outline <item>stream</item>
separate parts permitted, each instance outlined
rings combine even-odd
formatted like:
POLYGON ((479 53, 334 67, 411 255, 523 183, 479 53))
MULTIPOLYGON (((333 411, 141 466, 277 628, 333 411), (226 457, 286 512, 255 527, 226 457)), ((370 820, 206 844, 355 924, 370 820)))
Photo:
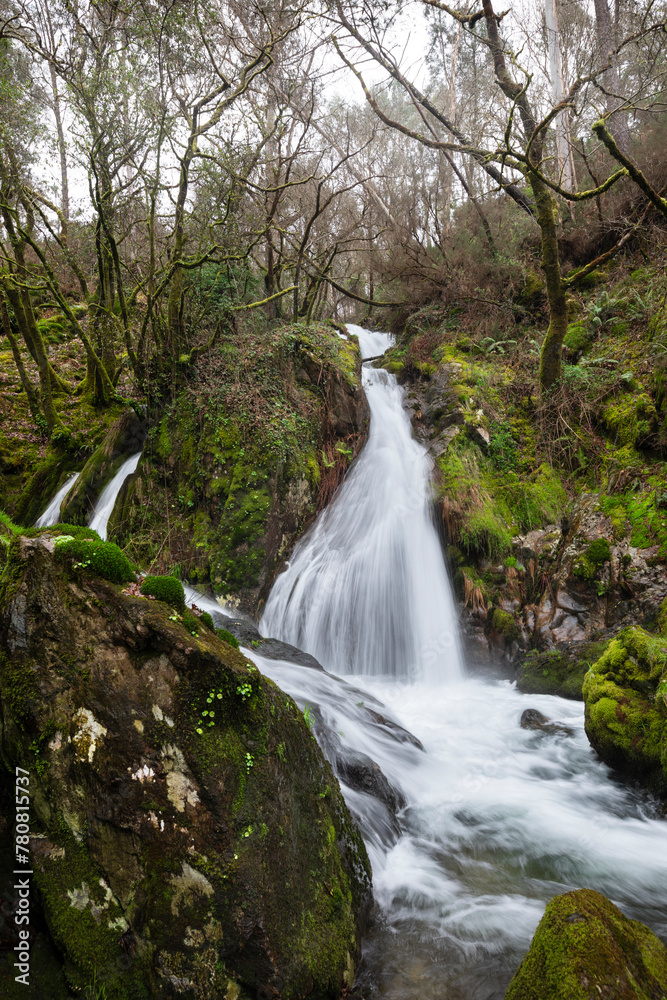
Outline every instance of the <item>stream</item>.
MULTIPOLYGON (((358 984, 366 996, 396 1000, 500 1000, 529 943, 550 897, 573 888, 594 887, 667 940, 665 827, 655 800, 620 783, 590 747, 583 728, 583 704, 548 696, 522 695, 511 683, 466 676, 456 632, 454 607, 441 549, 430 513, 429 461, 423 446, 414 441, 395 376, 364 366, 364 384, 372 414, 369 439, 334 500, 297 545, 287 570, 277 578, 266 605, 260 631, 310 652, 335 676, 249 652, 261 669, 305 707, 312 706, 345 747, 373 758, 405 804, 395 819, 379 799, 341 783, 346 800, 364 835, 374 872, 375 913, 365 940, 358 984), (564 724, 569 731, 550 733, 520 729, 520 714, 529 706, 564 724), (369 710, 397 722, 421 741, 423 749, 398 738, 390 726, 369 725, 369 710)), ((389 338, 347 326, 358 335, 364 358, 386 350, 389 338)))
MULTIPOLYGON (((371 411, 370 435, 334 500, 297 544, 290 562, 273 586, 260 627, 262 634, 296 646, 318 659, 326 671, 266 656, 251 647, 243 651, 309 714, 314 732, 332 763, 345 756, 378 764, 388 782, 384 799, 350 780, 336 767, 345 799, 364 836, 373 869, 375 905, 364 943, 357 984, 366 997, 394 1000, 501 1000, 551 896, 574 888, 593 887, 612 899, 628 915, 644 922, 667 942, 665 825, 657 801, 621 782, 594 754, 583 731, 583 703, 518 693, 513 684, 466 675, 458 637, 455 609, 437 532, 431 519, 430 464, 425 448, 414 440, 395 376, 365 365, 363 379, 371 411), (531 707, 564 725, 552 733, 520 729, 521 713, 531 707)), ((135 469, 140 455, 130 457, 101 494, 90 523, 103 535, 123 480, 135 469)), ((392 338, 347 324, 359 338, 363 358, 384 352, 392 338)), ((53 524, 74 476, 63 485, 37 524, 53 524)), ((216 601, 186 586, 186 600, 222 617, 216 601)))

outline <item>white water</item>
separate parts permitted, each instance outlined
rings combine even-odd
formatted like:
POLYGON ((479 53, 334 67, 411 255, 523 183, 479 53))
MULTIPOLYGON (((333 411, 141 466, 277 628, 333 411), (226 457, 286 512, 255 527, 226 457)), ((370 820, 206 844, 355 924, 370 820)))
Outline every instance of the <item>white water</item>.
POLYGON ((365 996, 400 1000, 500 1000, 529 943, 549 897, 582 886, 598 889, 667 940, 665 825, 652 798, 620 784, 591 750, 583 730, 583 704, 545 696, 521 695, 511 684, 458 676, 456 646, 442 651, 442 634, 454 635, 451 600, 435 532, 429 536, 423 455, 406 440, 410 426, 399 419, 398 390, 393 380, 372 371, 366 381, 373 422, 370 439, 333 504, 296 549, 290 568, 275 582, 261 630, 315 654, 329 669, 348 674, 341 680, 314 670, 247 654, 302 706, 318 706, 327 725, 344 745, 369 755, 408 802, 399 815, 399 834, 385 806, 370 796, 342 785, 348 805, 360 824, 373 866, 377 914, 366 939, 359 981, 365 996), (521 730, 518 720, 528 706, 568 725, 573 735, 521 730), (393 718, 423 741, 424 751, 392 737, 390 729, 370 723, 367 708, 393 718), (412 568, 416 550, 421 574, 412 568))
POLYGON ((35 523, 35 527, 45 527, 57 524, 60 519, 60 508, 64 499, 77 480, 80 474, 77 472, 70 476, 58 491, 53 498, 42 514, 35 523))
POLYGON ((116 474, 104 488, 97 501, 93 512, 89 519, 89 527, 96 531, 102 539, 106 541, 108 522, 112 512, 119 492, 126 478, 136 471, 142 452, 138 452, 125 461, 116 474))
MULTIPOLYGON (((277 578, 267 603, 261 625, 262 634, 278 637, 314 655, 328 669, 344 673, 414 677, 427 674, 432 680, 458 677, 461 671, 455 612, 437 534, 431 518, 430 465, 425 448, 412 438, 410 423, 402 405, 403 392, 393 375, 365 366, 363 382, 371 411, 370 437, 335 499, 297 546, 288 569, 277 578)), ((368 333, 357 327, 347 328, 358 334, 363 356, 372 356, 386 349, 388 338, 386 334, 368 333)))

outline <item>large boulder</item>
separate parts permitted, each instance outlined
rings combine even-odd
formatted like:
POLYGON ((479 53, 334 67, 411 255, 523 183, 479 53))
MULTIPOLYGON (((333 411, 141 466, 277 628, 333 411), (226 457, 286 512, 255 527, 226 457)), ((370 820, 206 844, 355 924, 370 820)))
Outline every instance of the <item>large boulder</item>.
POLYGON ((549 902, 527 954, 510 984, 504 1000, 662 1000, 667 994, 667 949, 649 929, 640 922, 626 918, 615 905, 599 893, 588 889, 581 889, 557 896, 549 902))
POLYGON ((667 792, 667 639, 663 636, 653 636, 640 628, 626 628, 609 643, 604 653, 584 678, 583 693, 586 706, 585 727, 591 744, 606 763, 641 782, 660 795, 667 792))
POLYGON ((0 586, 0 736, 4 762, 30 771, 32 879, 50 935, 63 958, 69 989, 104 988, 108 1000, 185 997, 195 1000, 262 998, 336 997, 352 977, 359 952, 360 925, 370 895, 370 871, 366 853, 331 770, 296 704, 225 641, 162 602, 131 595, 63 559, 52 533, 14 539, 0 586))

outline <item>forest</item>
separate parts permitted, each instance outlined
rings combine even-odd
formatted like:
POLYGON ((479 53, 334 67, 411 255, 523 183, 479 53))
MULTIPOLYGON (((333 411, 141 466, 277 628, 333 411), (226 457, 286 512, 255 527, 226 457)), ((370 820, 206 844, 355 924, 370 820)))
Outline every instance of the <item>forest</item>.
POLYGON ((423 1000, 663 1000, 667 993, 667 246, 667 6, 663 0, 521 0, 501 9, 484 0, 179 0, 0 0, 0 994, 10 1000, 171 1000, 423 1000))

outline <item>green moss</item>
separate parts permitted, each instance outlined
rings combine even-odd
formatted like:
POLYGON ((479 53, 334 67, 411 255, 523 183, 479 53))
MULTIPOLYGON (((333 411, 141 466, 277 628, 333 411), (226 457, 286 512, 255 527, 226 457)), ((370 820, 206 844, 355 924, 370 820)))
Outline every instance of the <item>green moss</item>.
POLYGON ((67 536, 62 536, 62 540, 56 543, 56 557, 62 561, 67 560, 77 569, 87 571, 104 579, 119 584, 135 580, 135 575, 126 556, 118 546, 113 543, 86 538, 71 538, 67 536))
POLYGON ((667 643, 663 637, 652 636, 639 627, 624 630, 609 643, 604 653, 585 676, 583 690, 586 707, 586 731, 590 741, 602 758, 611 766, 641 780, 656 791, 667 790, 667 707, 659 693, 667 675, 667 643))
POLYGON ((149 576, 144 577, 141 586, 141 593, 145 595, 152 596, 159 600, 163 601, 180 610, 185 607, 185 598, 183 585, 180 581, 174 577, 168 576, 149 576))
POLYGON ((591 664, 601 657, 606 645, 605 641, 580 644, 570 647, 564 644, 558 648, 541 652, 534 650, 528 652, 520 665, 517 677, 517 689, 525 693, 556 695, 575 700, 583 700, 582 688, 584 678, 591 664))
POLYGON ((238 650, 240 648, 240 644, 234 635, 227 630, 217 628, 215 631, 219 638, 220 638, 229 645, 238 650))
POLYGON ((650 436, 656 425, 657 413, 653 400, 646 392, 636 394, 628 394, 617 401, 609 404, 604 408, 602 416, 605 426, 614 437, 616 442, 621 445, 630 445, 634 447, 640 445, 650 436))
POLYGON ((607 899, 593 890, 582 889, 554 897, 549 903, 535 934, 529 951, 515 975, 505 996, 505 1000, 590 1000, 594 997, 612 997, 616 1000, 651 1000, 667 995, 667 949, 646 926, 626 917, 607 899))
POLYGON ((490 616, 489 625, 490 629, 502 636, 504 640, 508 643, 516 641, 521 638, 521 627, 514 615, 499 608, 495 608, 490 616))
POLYGON ((574 560, 572 572, 577 578, 587 581, 591 581, 597 577, 602 566, 611 559, 611 550, 608 540, 604 538, 599 538, 590 544, 583 553, 574 560))
POLYGON ((568 325, 567 332, 564 341, 565 346, 575 353, 584 353, 590 345, 592 341, 591 334, 587 322, 579 320, 568 325))

